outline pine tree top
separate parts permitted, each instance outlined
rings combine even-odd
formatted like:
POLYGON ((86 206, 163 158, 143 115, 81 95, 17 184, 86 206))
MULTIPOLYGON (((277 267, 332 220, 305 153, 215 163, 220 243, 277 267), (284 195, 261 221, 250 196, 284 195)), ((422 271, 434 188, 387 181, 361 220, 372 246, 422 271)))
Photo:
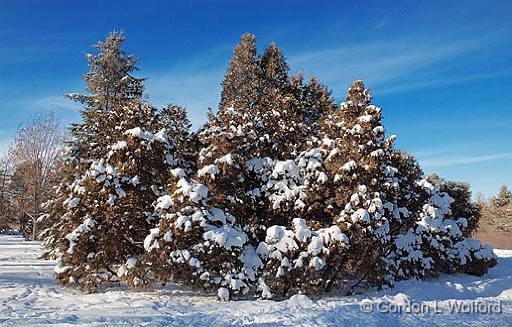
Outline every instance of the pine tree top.
POLYGON ((89 72, 85 73, 83 78, 86 83, 86 90, 90 93, 87 95, 83 94, 71 93, 65 95, 73 101, 86 105, 87 109, 92 110, 98 109, 105 110, 109 110, 118 103, 127 100, 141 98, 144 91, 144 87, 143 83, 145 79, 132 76, 132 73, 137 70, 136 64, 139 58, 133 55, 127 54, 122 48, 125 38, 124 33, 115 31, 110 33, 104 41, 96 43, 93 47, 99 52, 96 54, 86 54, 86 58, 89 63, 89 72))
POLYGON ((239 44, 234 48, 233 55, 231 59, 223 82, 221 83, 222 87, 221 98, 219 108, 221 110, 231 106, 250 108, 258 96, 254 91, 258 88, 256 84, 258 80, 258 75, 260 75, 260 68, 257 62, 256 40, 254 35, 248 33, 244 33, 239 44), (246 95, 245 99, 240 95, 246 95))
POLYGON ((371 104, 372 97, 369 90, 365 86, 362 80, 356 80, 348 90, 348 94, 346 98, 346 103, 352 103, 360 107, 364 107, 371 104))
POLYGON ((281 51, 273 41, 265 50, 263 54, 260 59, 260 63, 263 72, 266 77, 278 87, 284 87, 288 81, 288 77, 289 67, 286 61, 284 56, 281 51))

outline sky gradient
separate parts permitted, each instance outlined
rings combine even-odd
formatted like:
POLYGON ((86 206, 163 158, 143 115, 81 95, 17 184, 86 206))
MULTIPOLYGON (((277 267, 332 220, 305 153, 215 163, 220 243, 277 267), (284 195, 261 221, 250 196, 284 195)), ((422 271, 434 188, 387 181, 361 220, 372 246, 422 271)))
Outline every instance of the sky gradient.
POLYGON ((501 184, 512 184, 512 1, 368 1, 364 3, 333 1, 253 1, 243 4, 238 1, 48 1, 0 0, 0 153, 6 150, 17 126, 39 112, 55 111, 64 124, 79 120, 78 107, 63 97, 63 92, 81 92, 84 87, 81 77, 87 70, 84 54, 91 51, 91 44, 103 39, 111 30, 124 30, 127 37, 125 50, 141 56, 139 76, 148 77, 147 92, 152 103, 159 106, 172 102, 186 106, 195 128, 205 121, 208 107, 217 108, 221 82, 234 47, 243 32, 255 33, 259 49, 274 40, 288 59, 292 72, 301 71, 307 76, 315 75, 332 89, 334 97, 341 102, 352 80, 363 79, 374 95, 374 103, 383 108, 387 132, 398 136, 398 146, 416 157, 426 173, 436 172, 445 178, 469 182, 476 191, 492 196, 501 184))

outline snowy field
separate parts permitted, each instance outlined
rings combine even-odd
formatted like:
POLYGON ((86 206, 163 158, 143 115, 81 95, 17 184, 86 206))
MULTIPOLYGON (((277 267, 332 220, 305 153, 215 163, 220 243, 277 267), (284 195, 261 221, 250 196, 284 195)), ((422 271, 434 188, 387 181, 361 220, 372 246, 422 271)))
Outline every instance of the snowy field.
POLYGON ((265 326, 289 325, 294 326, 395 326, 401 324, 425 326, 446 325, 479 326, 512 326, 512 251, 498 250, 499 262, 484 278, 462 275, 444 276, 438 280, 427 282, 409 281, 400 283, 393 289, 349 297, 324 297, 320 299, 311 299, 299 294, 288 300, 279 302, 262 300, 221 303, 213 297, 203 297, 175 288, 167 288, 152 292, 129 292, 122 290, 113 290, 102 293, 86 295, 72 289, 63 289, 56 284, 53 278, 54 263, 38 259, 41 249, 39 243, 25 241, 19 236, 0 235, 0 326, 37 326, 54 324, 61 326, 83 325, 92 326, 134 325, 141 326, 230 326, 234 325, 265 326), (464 311, 457 314, 450 311, 464 311), (363 310, 374 311, 367 314, 363 310))

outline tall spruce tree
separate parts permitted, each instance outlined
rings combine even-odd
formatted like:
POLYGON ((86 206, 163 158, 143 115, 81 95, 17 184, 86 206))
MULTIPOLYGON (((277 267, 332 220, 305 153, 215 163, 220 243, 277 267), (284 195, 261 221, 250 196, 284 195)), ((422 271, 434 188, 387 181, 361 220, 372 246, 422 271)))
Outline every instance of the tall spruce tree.
POLYGON ((255 269, 260 266, 259 259, 255 254, 255 248, 264 237, 266 227, 279 223, 285 224, 292 219, 289 214, 275 212, 270 200, 265 197, 268 167, 276 160, 283 160, 295 155, 309 129, 297 109, 297 101, 288 90, 287 64, 278 48, 274 45, 269 46, 261 58, 257 57, 254 37, 244 33, 240 44, 236 47, 224 80, 219 112, 215 115, 210 114, 208 122, 199 135, 203 147, 199 152, 197 173, 190 176, 183 175, 174 188, 174 193, 160 200, 158 207, 162 213, 161 225, 147 238, 146 247, 153 258, 163 258, 159 262, 161 267, 168 267, 158 274, 164 282, 171 276, 188 285, 212 288, 229 289, 232 295, 247 292, 255 282, 255 269), (249 258, 256 258, 249 266, 249 258))
POLYGON ((128 74, 134 70, 135 58, 125 54, 120 47, 125 37, 121 34, 114 33, 98 46, 99 54, 88 56, 91 71, 84 76, 92 95, 73 95, 72 97, 86 106, 82 113, 84 121, 71 130, 78 149, 77 155, 79 164, 68 172, 73 177, 66 199, 62 204, 64 208, 59 235, 56 273, 58 280, 64 284, 76 284, 86 291, 93 291, 105 282, 124 280, 138 286, 145 282, 139 277, 138 260, 144 252, 143 241, 149 231, 157 222, 153 212, 153 202, 164 193, 165 185, 170 177, 171 170, 176 168, 180 161, 175 156, 176 140, 170 139, 169 134, 180 140, 175 131, 169 132, 159 121, 157 111, 142 99, 142 80, 133 78, 128 74))
POLYGON ((65 94, 68 98, 84 106, 84 110, 81 111, 82 123, 72 125, 71 130, 75 141, 80 148, 79 156, 83 158, 89 156, 102 155, 101 151, 108 142, 102 144, 103 140, 94 139, 94 135, 102 132, 103 128, 108 127, 108 122, 105 118, 105 113, 115 106, 123 105, 126 101, 141 99, 144 91, 143 78, 137 78, 131 75, 139 69, 136 67, 137 57, 127 53, 121 48, 126 36, 121 32, 111 32, 103 42, 99 42, 93 47, 99 52, 95 54, 86 54, 90 71, 83 76, 88 94, 69 93, 65 94))
POLYGON ((336 189, 333 206, 344 206, 336 220, 350 239, 350 246, 346 257, 350 279, 357 280, 356 286, 389 284, 405 275, 418 274, 421 278, 430 273, 441 271, 451 272, 459 270, 479 274, 493 264, 494 260, 481 245, 465 241, 465 237, 471 228, 468 223, 468 219, 474 219, 473 215, 462 217, 456 216, 468 212, 462 212, 457 208, 468 198, 455 195, 457 201, 441 190, 424 188, 421 180, 422 172, 413 158, 394 149, 393 144, 395 137, 384 138, 384 128, 381 124, 382 114, 380 109, 371 104, 371 97, 369 92, 361 81, 357 81, 351 86, 346 100, 334 117, 338 115, 340 119, 333 125, 328 123, 333 119, 327 119, 324 131, 331 138, 336 138, 336 133, 329 135, 329 126, 340 131, 338 135, 339 147, 333 154, 333 159, 339 154, 340 161, 327 161, 327 167, 335 162, 335 178, 339 183, 336 189), (409 256, 395 260, 390 259, 405 246, 410 250, 408 242, 417 243, 420 237, 433 242, 436 224, 448 230, 443 236, 445 243, 445 248, 437 248, 434 242, 430 249, 424 249, 421 256, 411 257, 413 251, 407 252, 409 256), (468 260, 456 261, 457 255, 446 255, 443 250, 453 253, 467 253, 468 260), (425 201, 432 206, 440 208, 440 215, 431 216, 434 211, 426 211, 425 201), (459 268, 448 269, 451 264, 459 268), (483 259, 478 259, 484 252, 483 259))
MULTIPOLYGON (((303 209, 300 216, 305 218, 304 222, 297 222, 294 227, 296 248, 291 251, 282 251, 288 262, 301 262, 300 269, 286 268, 291 273, 278 273, 283 267, 282 263, 273 266, 281 280, 269 278, 266 283, 271 289, 283 294, 291 288, 297 288, 302 291, 328 289, 334 286, 347 290, 360 283, 379 283, 386 263, 381 259, 391 238, 390 231, 399 232, 401 227, 414 224, 414 210, 418 207, 421 197, 421 191, 415 183, 422 174, 416 163, 392 148, 394 136, 385 140, 380 109, 371 104, 371 96, 361 81, 357 81, 350 89, 346 100, 337 111, 326 110, 320 123, 320 140, 310 142, 311 149, 302 153, 296 160, 296 168, 290 170, 301 176, 293 184, 288 182, 288 186, 297 191, 286 200, 293 202, 299 201, 303 203, 303 209), (315 242, 311 237, 300 238, 305 233, 310 236, 316 234, 315 242), (415 207, 412 211, 406 207, 414 202, 415 207), (405 167, 400 172, 397 168, 398 163, 405 167)), ((267 233, 267 246, 276 246, 280 241, 267 233)))
POLYGON ((108 138, 98 138, 109 125, 107 114, 115 105, 121 105, 132 99, 141 99, 143 91, 143 79, 131 76, 137 69, 135 56, 126 54, 122 47, 125 37, 123 32, 110 32, 105 41, 99 42, 93 46, 99 52, 96 54, 86 54, 89 70, 83 77, 89 94, 67 93, 66 97, 84 106, 80 113, 83 122, 72 124, 70 128, 70 137, 63 155, 64 159, 59 169, 62 177, 62 181, 55 191, 54 199, 45 204, 46 214, 43 220, 51 221, 51 225, 42 235, 47 248, 47 256, 55 258, 59 250, 57 241, 65 236, 58 233, 67 232, 62 230, 62 217, 67 213, 67 207, 62 204, 68 198, 75 188, 80 187, 80 178, 88 169, 94 159, 105 154, 108 138))

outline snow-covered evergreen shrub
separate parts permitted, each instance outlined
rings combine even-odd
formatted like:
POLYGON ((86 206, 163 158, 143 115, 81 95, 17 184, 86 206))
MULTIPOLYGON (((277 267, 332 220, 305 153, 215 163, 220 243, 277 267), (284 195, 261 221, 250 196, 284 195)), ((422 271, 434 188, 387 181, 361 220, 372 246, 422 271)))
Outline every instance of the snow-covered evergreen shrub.
POLYGON ((466 230, 469 226, 466 217, 454 216, 452 209, 456 204, 453 198, 447 193, 441 191, 426 180, 422 180, 418 182, 430 195, 421 210, 419 220, 404 233, 397 235, 394 239, 394 247, 387 258, 391 274, 388 278, 393 281, 415 277, 416 278, 436 277, 441 273, 463 272, 476 275, 484 275, 488 269, 496 264, 497 258, 490 246, 481 244, 479 240, 471 240, 466 238, 466 230))
POLYGON ((272 178, 273 170, 286 169, 286 162, 281 160, 295 157, 312 132, 299 105, 299 99, 295 97, 287 74, 288 66, 276 45, 270 45, 261 57, 257 58, 254 37, 246 34, 242 38, 241 44, 236 47, 224 82, 219 111, 216 115, 210 114, 208 122, 198 135, 203 146, 200 150, 195 175, 183 174, 175 185, 170 185, 168 197, 161 198, 157 208, 162 215, 159 227, 148 236, 147 241, 149 255, 163 268, 157 275, 162 282, 171 279, 190 285, 210 289, 220 288, 228 290, 231 296, 246 293, 258 283, 259 271, 264 267, 256 251, 260 242, 265 240, 266 228, 275 225, 291 225, 294 216, 295 206, 279 206, 279 199, 286 190, 280 189, 283 184, 272 178))
POLYGON ((177 167, 178 162, 174 155, 174 142, 169 139, 166 128, 158 129, 156 110, 143 102, 131 101, 120 107, 115 107, 106 113, 112 126, 102 135, 111 142, 106 147, 104 156, 91 160, 89 169, 75 180, 73 189, 64 204, 68 211, 63 217, 66 234, 60 244, 61 254, 58 258, 57 277, 63 284, 76 283, 91 291, 104 281, 125 279, 135 285, 143 283, 142 279, 130 275, 130 268, 135 268, 138 257, 144 253, 142 243, 150 228, 156 224, 157 218, 153 213, 153 203, 162 195, 171 170, 177 167))
POLYGON ((305 97, 313 91, 296 92, 300 81, 286 76, 287 66, 277 47, 271 45, 260 59, 256 57, 254 38, 245 34, 237 47, 224 82, 220 109, 217 115, 210 114, 208 122, 199 135, 203 146, 199 152, 196 174, 187 174, 180 170, 177 183, 169 186, 169 195, 159 199, 157 210, 161 216, 160 224, 146 239, 146 250, 161 269, 157 278, 164 282, 170 279, 193 286, 219 290, 224 298, 257 290, 261 296, 278 298, 294 292, 316 292, 333 289, 349 292, 358 287, 392 285, 395 279, 432 276, 440 272, 465 271, 479 274, 494 264, 493 257, 475 242, 465 240, 464 219, 435 218, 443 224, 458 226, 460 233, 450 226, 443 233, 428 224, 433 206, 438 206, 436 192, 425 187, 421 169, 412 157, 395 149, 393 145, 396 136, 385 137, 385 130, 381 123, 382 111, 371 103, 371 95, 361 81, 356 81, 338 110, 331 110, 326 99, 328 92, 320 88, 316 106, 322 106, 321 117, 304 117, 311 114, 311 99, 305 97), (444 248, 438 249, 424 245, 433 239, 444 238, 444 248))
POLYGON ((273 226, 267 229, 266 239, 257 249, 265 265, 261 280, 265 296, 285 296, 289 291, 316 292, 335 288, 348 293, 357 287, 392 285, 396 280, 414 277, 423 278, 446 272, 462 271, 475 274, 482 274, 497 262, 488 247, 482 247, 479 242, 466 239, 467 218, 452 215, 452 210, 463 205, 436 188, 428 188, 418 164, 409 156, 393 148, 394 136, 384 139, 384 128, 381 124, 381 110, 370 103, 371 96, 360 80, 349 89, 349 95, 338 111, 325 114, 320 124, 322 139, 309 141, 310 150, 303 151, 293 160, 275 161, 269 167, 266 197, 270 198, 275 208, 287 207, 296 209, 297 215, 306 219, 295 218, 293 226, 273 226), (336 230, 343 242, 328 243, 334 238, 324 232, 336 230))
POLYGON ((451 207, 452 215, 456 216, 465 217, 467 221, 467 227, 464 231, 464 237, 471 237, 478 228, 482 210, 481 206, 472 200, 472 194, 469 183, 448 181, 440 177, 436 173, 427 177, 427 180, 442 192, 446 193, 454 199, 451 207))
POLYGON ((310 293, 314 293, 322 289, 330 288, 337 274, 342 271, 341 265, 344 261, 344 256, 349 245, 349 239, 336 224, 326 228, 312 228, 308 227, 305 220, 296 217, 293 221, 293 229, 288 229, 283 226, 274 225, 268 228, 265 241, 260 243, 257 249, 257 253, 266 264, 259 281, 258 289, 264 298, 281 297, 300 291, 310 293))

